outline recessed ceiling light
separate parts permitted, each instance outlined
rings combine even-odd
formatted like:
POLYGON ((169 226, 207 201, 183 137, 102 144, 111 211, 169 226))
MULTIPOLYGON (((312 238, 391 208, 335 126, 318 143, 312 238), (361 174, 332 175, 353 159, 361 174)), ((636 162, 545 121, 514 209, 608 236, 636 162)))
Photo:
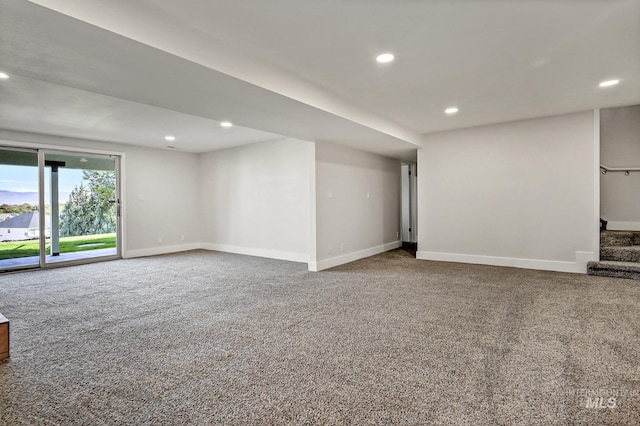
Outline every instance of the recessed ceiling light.
POLYGON ((174 141, 176 139, 175 136, 170 135, 166 135, 168 136, 165 136, 165 140, 170 141, 174 141))
POLYGON ((454 114, 458 112, 458 108, 456 107, 450 107, 446 109, 445 108, 445 113, 448 114, 454 114))
POLYGON ((3 72, 0 72, 0 79, 8 79, 9 77, 9 75, 3 72))
POLYGON ((83 163, 89 162, 88 161, 86 158, 82 157, 79 161, 83 163))
POLYGON ((393 54, 389 53, 385 53, 381 54, 376 57, 376 61, 380 63, 387 63, 392 62, 395 58, 393 54))
POLYGON ((233 126, 234 125, 230 122, 228 121, 224 121, 220 123, 220 126, 224 128, 229 128, 233 126))
POLYGON ((619 83, 619 80, 615 79, 614 80, 610 80, 604 81, 599 84, 600 87, 608 87, 616 85, 619 83))

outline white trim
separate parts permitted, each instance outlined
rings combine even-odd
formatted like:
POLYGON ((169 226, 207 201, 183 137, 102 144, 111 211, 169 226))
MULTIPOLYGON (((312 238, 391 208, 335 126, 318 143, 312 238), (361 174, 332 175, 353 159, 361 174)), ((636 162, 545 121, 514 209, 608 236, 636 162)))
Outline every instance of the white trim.
POLYGON ((43 150, 37 149, 38 163, 38 198, 39 220, 39 224, 40 230, 44 230, 44 239, 40 231, 38 237, 39 243, 39 266, 42 267, 46 264, 46 224, 45 195, 46 191, 45 184, 45 153, 43 150))
POLYGON ((590 252, 576 251, 575 253, 576 263, 579 264, 586 264, 591 261, 598 261, 599 259, 599 253, 590 252))
POLYGON ((185 251, 195 250, 200 248, 200 244, 196 243, 190 243, 188 244, 175 245, 167 246, 162 246, 142 249, 134 250, 129 250, 123 253, 123 258, 130 258, 150 256, 180 252, 185 251))
POLYGON ((594 109, 593 114, 593 127, 594 149, 594 165, 593 169, 594 175, 594 222, 591 237, 592 250, 594 250, 595 257, 593 260, 598 261, 600 258, 600 237, 601 197, 601 185, 600 162, 601 139, 600 138, 600 109, 594 109))
MULTIPOLYGON (((0 144, 6 144, 10 147, 25 148, 38 149, 50 151, 60 151, 91 154, 108 155, 116 155, 123 156, 125 153, 121 151, 98 149, 94 149, 82 147, 76 147, 65 145, 53 145, 44 143, 19 141, 6 139, 0 139, 0 144)), ((112 142, 93 141, 93 142, 110 143, 112 142)), ((50 135, 38 135, 40 136, 51 137, 50 135)), ((88 140, 78 139, 81 141, 90 141, 88 140)), ((74 138, 66 138, 70 140, 74 140, 74 138)))
POLYGON ((416 255, 416 259, 426 260, 476 264, 541 270, 576 273, 586 273, 586 264, 572 262, 530 259, 489 256, 434 252, 422 251, 418 251, 416 255))
POLYGON ((378 254, 401 247, 402 245, 402 241, 398 240, 393 242, 353 252, 339 256, 333 257, 316 262, 310 261, 308 270, 311 271, 316 272, 324 270, 378 254))
POLYGON ((126 183, 125 185, 126 180, 125 153, 118 154, 119 159, 118 186, 120 201, 120 219, 120 239, 119 244, 120 256, 123 257, 127 250, 127 220, 126 183))
POLYGON ((316 189, 317 185, 316 176, 316 142, 311 142, 309 145, 308 161, 309 167, 309 250, 309 257, 308 261, 313 262, 317 261, 317 194, 316 189))
POLYGON ((309 255, 305 253, 288 252, 282 251, 245 247, 211 243, 203 243, 199 245, 201 249, 239 254, 260 257, 296 262, 307 263, 309 260, 309 255))
POLYGON ((607 222, 607 230, 624 231, 640 231, 640 222, 636 222, 612 221, 607 222))

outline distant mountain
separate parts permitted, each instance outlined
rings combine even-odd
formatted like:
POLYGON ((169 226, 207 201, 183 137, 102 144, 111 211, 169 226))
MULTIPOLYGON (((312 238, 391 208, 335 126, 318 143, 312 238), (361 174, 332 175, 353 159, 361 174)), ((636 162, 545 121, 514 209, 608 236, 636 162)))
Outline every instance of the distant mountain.
MULTIPOLYGON (((0 190, 0 204, 18 205, 26 203, 33 205, 37 205, 39 201, 38 192, 17 192, 2 190, 0 190)), ((59 192, 59 199, 60 203, 66 203, 69 196, 69 192, 59 192)))
POLYGON ((26 203, 33 205, 38 203, 38 192, 16 192, 10 191, 0 190, 0 204, 18 205, 26 203))

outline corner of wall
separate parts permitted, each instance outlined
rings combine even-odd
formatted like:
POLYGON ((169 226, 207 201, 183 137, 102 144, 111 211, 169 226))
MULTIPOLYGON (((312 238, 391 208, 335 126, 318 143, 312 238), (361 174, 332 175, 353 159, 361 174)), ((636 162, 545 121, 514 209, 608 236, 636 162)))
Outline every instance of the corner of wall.
POLYGON ((506 257, 462 254, 456 253, 447 253, 423 251, 418 251, 415 259, 448 262, 475 264, 493 266, 510 267, 527 269, 553 271, 557 272, 580 273, 586 273, 586 261, 582 263, 587 258, 591 260, 595 254, 584 252, 584 255, 577 255, 583 252, 576 252, 576 257, 580 257, 580 262, 557 261, 551 260, 530 259, 506 257))
POLYGON ((316 272, 324 270, 365 258, 398 248, 402 246, 402 242, 399 240, 393 242, 342 255, 329 258, 318 261, 309 261, 309 271, 316 272))
POLYGON ((123 258, 133 258, 151 256, 174 253, 195 250, 200 249, 201 247, 200 243, 191 243, 187 244, 164 246, 155 247, 133 250, 129 250, 123 251, 123 258))
POLYGON ((309 260, 308 265, 309 271, 317 272, 317 224, 316 177, 316 142, 310 142, 309 145, 308 159, 309 165, 309 242, 309 260))
POLYGON ((274 250, 234 246, 221 244, 201 243, 198 247, 205 250, 217 251, 258 257, 304 263, 309 263, 309 257, 307 254, 274 250))
POLYGON ((600 125, 600 109, 593 109, 593 127, 594 155, 594 217, 592 240, 592 245, 595 256, 593 260, 597 261, 600 260, 600 233, 601 201, 601 183, 600 178, 601 148, 600 125))

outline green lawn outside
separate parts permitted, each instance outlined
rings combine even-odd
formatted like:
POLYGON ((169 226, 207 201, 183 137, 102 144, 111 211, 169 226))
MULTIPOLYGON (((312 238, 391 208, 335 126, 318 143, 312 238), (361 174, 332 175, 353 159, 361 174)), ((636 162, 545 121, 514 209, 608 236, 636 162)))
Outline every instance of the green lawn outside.
MULTIPOLYGON (((107 234, 67 237, 60 237, 60 253, 66 253, 116 247, 116 233, 107 234)), ((0 242, 0 260, 34 256, 39 256, 39 240, 29 240, 27 241, 0 242)), ((46 239, 46 253, 49 254, 50 246, 50 240, 46 239)))

